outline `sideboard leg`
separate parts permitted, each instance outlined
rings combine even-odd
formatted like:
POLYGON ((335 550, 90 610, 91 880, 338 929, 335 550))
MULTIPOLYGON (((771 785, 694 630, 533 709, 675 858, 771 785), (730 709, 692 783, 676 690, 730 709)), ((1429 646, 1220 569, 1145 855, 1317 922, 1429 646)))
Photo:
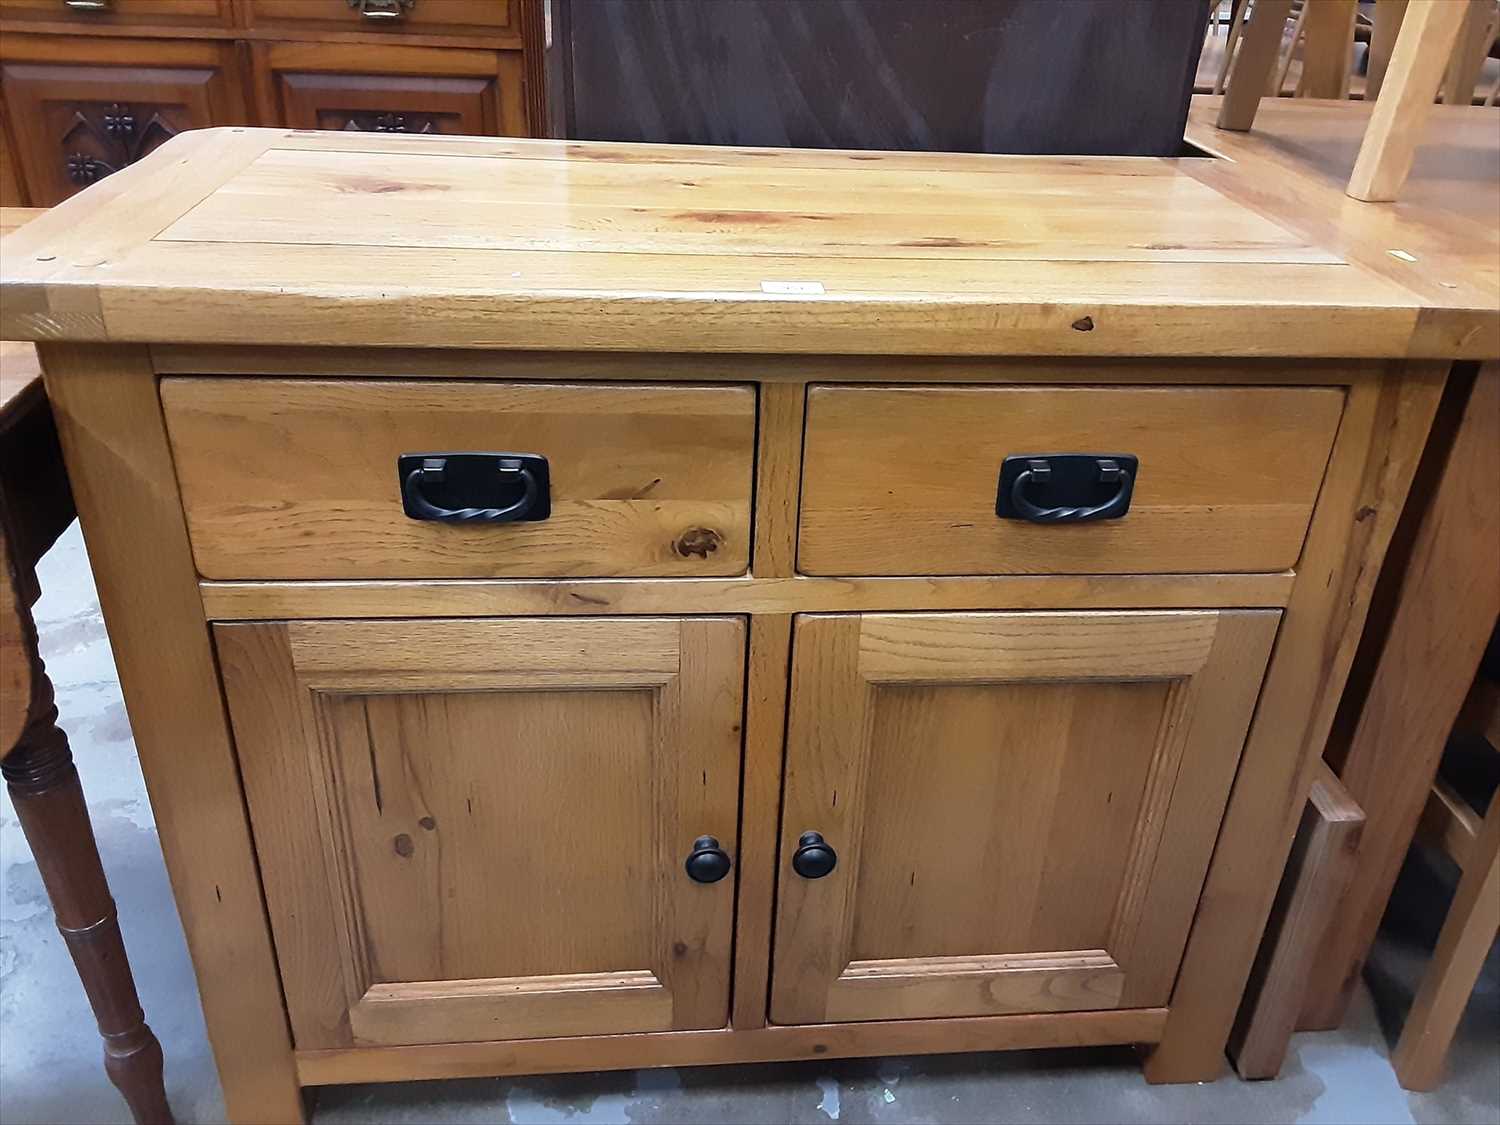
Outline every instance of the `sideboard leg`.
POLYGON ((0 764, 21 825, 34 856, 57 921, 93 1009, 104 1044, 106 1073, 127 1102, 137 1125, 171 1125, 172 1115, 164 1092, 162 1048, 145 1021, 118 924, 116 909, 103 872, 82 789, 65 734, 58 726, 53 689, 39 658, 33 654, 31 705, 18 743, 0 764))
MULTIPOLYGON (((39 348, 44 375, 141 765, 173 891, 190 952, 229 1119, 237 1125, 301 1125, 305 1113, 246 808, 182 511, 154 370, 144 347, 51 344, 39 348)), ((232 159, 254 159, 272 134, 222 134, 246 138, 232 159)))
POLYGON ((1145 1061, 1145 1076, 1152 1083, 1212 1081, 1223 1072, 1225 1047, 1364 622, 1371 592, 1446 380, 1448 365, 1408 360, 1351 386, 1315 516, 1297 567, 1298 581, 1282 622, 1174 990, 1164 1035, 1145 1061))

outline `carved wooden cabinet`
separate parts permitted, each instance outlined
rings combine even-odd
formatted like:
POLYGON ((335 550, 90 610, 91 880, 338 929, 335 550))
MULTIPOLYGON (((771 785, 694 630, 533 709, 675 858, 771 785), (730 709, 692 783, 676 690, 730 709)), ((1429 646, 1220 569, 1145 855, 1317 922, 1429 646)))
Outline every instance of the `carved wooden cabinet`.
POLYGON ((259 117, 301 129, 488 135, 527 135, 521 54, 513 51, 392 46, 376 53, 355 44, 272 43, 255 45, 252 52, 259 117))
POLYGON ((140 157, 179 131, 210 126, 256 124, 351 131, 526 136, 545 133, 541 0, 0 0, 0 205, 50 206, 140 157))
POLYGON ((247 123, 245 105, 232 47, 212 40, 92 40, 6 35, 0 59, 0 89, 4 95, 6 122, 15 143, 15 159, 28 201, 52 204, 136 161, 179 132, 214 125, 247 123))

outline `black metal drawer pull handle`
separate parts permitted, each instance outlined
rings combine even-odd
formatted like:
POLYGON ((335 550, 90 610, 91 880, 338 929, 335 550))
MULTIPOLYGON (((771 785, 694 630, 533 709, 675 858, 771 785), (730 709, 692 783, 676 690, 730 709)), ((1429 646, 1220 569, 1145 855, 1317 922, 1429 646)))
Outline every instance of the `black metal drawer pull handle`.
POLYGON ((458 454, 409 454, 398 458, 404 514, 418 520, 467 523, 472 522, 502 523, 544 520, 550 513, 549 479, 546 458, 533 454, 462 453, 458 454))
POLYGON ((802 834, 792 860, 793 869, 799 876, 809 879, 819 879, 829 874, 836 868, 838 857, 832 846, 826 843, 820 832, 809 831, 802 834))
POLYGON ((1126 455, 1065 454, 1057 455, 1019 455, 1004 458, 997 497, 996 514, 1001 517, 1037 523, 1069 523, 1121 518, 1128 512, 1138 465, 1137 457, 1126 455))
POLYGON ((721 848, 716 836, 701 836, 695 840, 691 851, 684 864, 687 875, 695 882, 707 884, 716 882, 724 878, 730 870, 732 865, 729 855, 721 848))

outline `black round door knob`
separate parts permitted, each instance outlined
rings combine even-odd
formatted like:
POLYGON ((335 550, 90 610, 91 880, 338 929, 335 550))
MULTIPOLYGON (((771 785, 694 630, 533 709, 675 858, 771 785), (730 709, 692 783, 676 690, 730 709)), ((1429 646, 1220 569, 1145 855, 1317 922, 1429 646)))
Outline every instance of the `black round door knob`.
POLYGON ((837 853, 824 839, 821 834, 815 831, 810 831, 802 834, 799 839, 799 845, 793 856, 792 865, 797 874, 808 879, 822 878, 832 872, 837 864, 837 853))
POLYGON ((699 883, 714 883, 724 878, 731 869, 731 861, 729 855, 721 848, 718 839, 712 836, 702 836, 695 840, 691 851, 685 862, 685 871, 691 879, 699 883))

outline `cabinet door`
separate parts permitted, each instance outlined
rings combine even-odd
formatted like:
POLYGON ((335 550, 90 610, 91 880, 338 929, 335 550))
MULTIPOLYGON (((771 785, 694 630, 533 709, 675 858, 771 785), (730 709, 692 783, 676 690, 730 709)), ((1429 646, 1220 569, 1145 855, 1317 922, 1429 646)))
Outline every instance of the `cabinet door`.
POLYGON ((233 69, 231 48, 211 41, 155 42, 132 40, 60 40, 16 36, 0 66, 0 78, 16 146, 15 156, 32 206, 51 206, 113 172, 136 161, 182 130, 244 122, 244 110, 233 69))
POLYGON ((518 51, 332 44, 278 43, 256 47, 256 81, 262 122, 302 129, 481 135, 527 135, 522 56, 518 51))
POLYGON ((299 1048, 432 1043, 719 1027, 726 1025, 734 877, 695 882, 684 863, 709 835, 730 859, 736 852, 744 640, 741 618, 571 618, 224 624, 215 634, 295 1039, 299 1048))
POLYGON ((797 622, 784 801, 771 1015, 780 1024, 1156 1006, 1169 996, 1280 613, 1272 611, 915 614, 803 616, 797 622), (795 858, 809 832, 818 832, 837 858, 831 873, 817 875, 830 857, 815 844, 795 858))

